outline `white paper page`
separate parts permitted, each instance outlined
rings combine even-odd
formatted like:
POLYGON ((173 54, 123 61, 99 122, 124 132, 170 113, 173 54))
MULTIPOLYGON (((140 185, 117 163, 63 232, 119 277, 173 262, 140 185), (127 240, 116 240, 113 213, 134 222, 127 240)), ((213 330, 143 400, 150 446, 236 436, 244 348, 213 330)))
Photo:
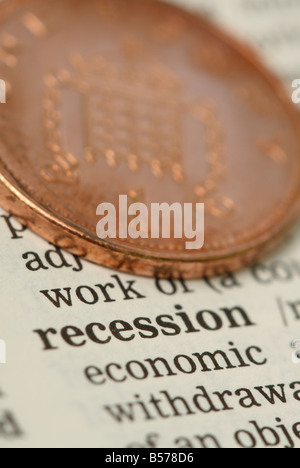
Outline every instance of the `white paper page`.
POLYGON ((83 270, 71 254, 60 253, 29 231, 14 232, 21 227, 15 220, 1 217, 0 221, 1 241, 1 336, 7 344, 7 365, 1 365, 0 384, 0 443, 2 447, 57 447, 121 447, 147 445, 146 440, 160 447, 239 447, 239 443, 261 447, 266 446, 252 420, 261 428, 266 426, 276 430, 277 436, 265 430, 268 443, 278 442, 278 446, 300 446, 300 423, 299 410, 300 390, 299 365, 293 364, 291 342, 300 337, 300 250, 298 229, 282 248, 255 268, 227 277, 174 283, 160 280, 158 289, 153 279, 134 278, 82 261, 83 270), (97 344, 87 337, 86 326, 100 322, 107 330, 100 331, 95 325, 94 331, 100 341, 111 340, 106 344, 97 344), (56 307, 46 295, 56 299, 55 289, 60 289, 66 300, 70 291, 72 307, 60 300, 60 307, 56 307), (224 352, 223 358, 216 355, 217 364, 207 355, 201 364, 195 353, 213 352, 219 350, 224 352), (49 330, 49 346, 59 348, 46 350, 40 336, 35 330, 49 330), (111 302, 105 303, 98 285, 113 284, 108 290, 111 302), (132 300, 126 300, 118 281, 127 287, 132 280, 134 291, 128 291, 132 300), (62 329, 67 335, 84 334, 70 339, 74 344, 86 343, 79 347, 70 346, 61 335, 62 329), (129 329, 113 335, 108 326, 117 320, 115 327, 129 329), (280 418, 291 438, 285 436, 275 418, 280 418), (155 370, 148 360, 164 359, 155 370), (183 397, 186 402, 177 400, 175 410, 169 399, 183 397), (92 366, 99 369, 90 369, 92 377, 87 379, 85 369, 92 366), (104 372, 109 369, 113 378, 125 382, 115 382, 104 372), (151 326, 150 331, 142 330, 141 324, 151 326), (99 299, 95 305, 85 304, 95 300, 96 294, 99 299), (224 393, 224 400, 214 392, 224 393), (121 336, 132 341, 120 341, 121 336), (63 263, 70 265, 57 269, 63 263), (197 398, 198 407, 193 400, 197 394, 197 398))
MULTIPOLYGON (((55 248, 27 230, 1 210, 0 214, 1 302, 0 337, 6 344, 6 364, 0 364, 0 447, 176 447, 180 448, 293 446, 300 448, 300 365, 295 357, 291 343, 300 338, 300 225, 290 236, 282 247, 259 265, 231 276, 184 282, 157 281, 118 273, 80 260, 55 248)), ((251 4, 251 2, 214 1, 205 3, 210 7, 214 2, 219 8, 221 18, 224 2, 236 8, 227 12, 227 22, 235 10, 237 19, 243 17, 239 4, 251 4)), ((274 16, 274 26, 281 12, 267 13, 266 22, 273 22, 267 15, 274 16)), ((4 355, 0 344, 0 362, 4 355)), ((295 9, 299 2, 289 2, 295 9)), ((258 30, 257 25, 252 31, 253 36, 258 30)), ((291 72, 283 67, 286 74, 291 72)))

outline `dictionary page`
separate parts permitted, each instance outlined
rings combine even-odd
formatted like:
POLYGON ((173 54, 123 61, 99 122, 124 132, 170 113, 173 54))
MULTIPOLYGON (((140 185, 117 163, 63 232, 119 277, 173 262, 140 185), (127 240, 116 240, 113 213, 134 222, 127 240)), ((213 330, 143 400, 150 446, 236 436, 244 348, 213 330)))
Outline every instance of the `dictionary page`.
MULTIPOLYGON (((5 212, 0 210, 1 301, 0 348, 0 365, 0 448, 72 447, 225 448, 300 447, 300 366, 296 351, 300 349, 300 226, 296 227, 280 248, 262 262, 236 274, 191 281, 177 281, 146 279, 120 273, 89 263, 57 248, 33 234, 5 212)), ((296 22, 300 9, 299 1, 257 1, 253 0, 185 1, 181 4, 195 8, 244 37, 263 45, 265 57, 283 77, 296 78, 300 68, 296 22)))

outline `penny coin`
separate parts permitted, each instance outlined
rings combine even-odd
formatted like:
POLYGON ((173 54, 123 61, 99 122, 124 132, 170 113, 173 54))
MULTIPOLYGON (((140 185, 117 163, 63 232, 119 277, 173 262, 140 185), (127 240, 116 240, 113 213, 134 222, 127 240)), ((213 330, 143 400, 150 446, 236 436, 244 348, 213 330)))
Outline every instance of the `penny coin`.
POLYGON ((35 232, 58 246, 99 264, 124 271, 149 276, 193 278, 235 270, 255 261, 272 248, 284 235, 297 216, 299 207, 300 149, 298 117, 280 83, 264 67, 251 51, 200 18, 170 5, 151 0, 9 0, 2 5, 0 11, 0 76, 6 83, 7 103, 0 106, 0 204, 35 232), (118 195, 126 195, 129 203, 142 203, 150 209, 156 203, 205 203, 205 239, 203 249, 186 250, 186 235, 178 239, 172 229, 169 238, 155 238, 148 232, 137 238, 98 238, 96 228, 99 218, 96 213, 99 203, 112 203, 118 216, 118 195))

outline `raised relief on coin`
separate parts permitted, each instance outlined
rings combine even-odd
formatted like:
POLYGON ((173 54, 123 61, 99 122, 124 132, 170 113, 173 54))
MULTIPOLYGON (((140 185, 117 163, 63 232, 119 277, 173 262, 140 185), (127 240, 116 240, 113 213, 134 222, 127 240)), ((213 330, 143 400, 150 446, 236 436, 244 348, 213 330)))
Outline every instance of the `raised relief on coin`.
POLYGON ((63 125, 61 111, 59 107, 61 103, 61 94, 58 89, 57 84, 63 80, 63 73, 60 71, 57 78, 53 75, 49 74, 44 79, 46 87, 42 103, 43 107, 43 114, 44 136, 46 149, 51 150, 53 161, 45 164, 40 171, 42 178, 48 182, 74 184, 78 183, 78 161, 75 156, 63 149, 62 132, 61 126, 63 125))
POLYGON ((211 73, 215 75, 223 77, 223 79, 227 79, 233 76, 239 72, 236 61, 232 52, 233 51, 213 40, 209 42, 206 41, 205 35, 199 35, 199 40, 195 46, 191 49, 190 56, 191 64, 202 71, 211 73))
POLYGON ((3 33, 5 34, 0 35, 0 63, 4 64, 8 67, 13 68, 17 66, 19 54, 20 54, 20 45, 17 40, 15 36, 11 34, 3 33))
POLYGON ((246 104, 251 112, 257 115, 270 115, 274 110, 274 102, 268 99, 268 96, 266 96, 261 88, 257 84, 249 83, 246 84, 234 86, 234 96, 242 102, 246 104))
POLYGON ((276 137, 275 138, 268 140, 258 140, 256 144, 263 154, 270 158, 273 161, 278 164, 286 164, 288 159, 287 153, 284 149, 280 138, 276 137))
POLYGON ((232 201, 229 207, 228 198, 221 196, 221 201, 217 202, 214 195, 218 188, 219 183, 226 177, 226 153, 225 130, 218 118, 217 113, 217 103, 211 100, 205 102, 193 105, 193 115, 202 123, 204 130, 204 138, 206 146, 205 153, 205 158, 208 164, 208 169, 206 178, 201 181, 201 184, 197 184, 194 188, 194 193, 197 197, 197 201, 206 201, 206 206, 207 212, 213 216, 218 217, 229 215, 234 205, 232 201), (224 205, 224 200, 228 201, 224 205))
POLYGON ((47 29, 46 25, 34 14, 30 12, 26 13, 25 13, 22 19, 24 25, 35 37, 40 38, 46 36, 48 32, 47 29))
MULTIPOLYGON (((44 102, 46 118, 44 124, 47 146, 55 153, 69 154, 61 139, 64 127, 66 128, 69 115, 63 115, 63 99, 71 92, 73 101, 77 100, 82 137, 84 142, 84 151, 86 162, 93 163, 99 158, 103 158, 109 167, 114 168, 125 162, 131 172, 137 173, 145 163, 152 168, 153 176, 161 178, 166 170, 172 170, 177 181, 182 177, 182 131, 183 107, 178 97, 181 91, 180 85, 170 72, 156 64, 142 70, 132 68, 129 61, 120 67, 110 63, 108 59, 101 57, 86 60, 77 56, 73 63, 73 70, 60 77, 60 71, 46 81, 47 88, 44 102)), ((47 180, 51 183, 51 176, 47 180)), ((43 175, 47 172, 43 169, 43 175)))
POLYGON ((173 41, 177 41, 183 39, 187 31, 188 25, 187 21, 183 18, 177 15, 172 16, 168 15, 168 17, 153 23, 152 32, 153 39, 161 43, 172 43, 173 41))
MULTIPOLYGON (((63 114, 63 99, 71 91, 77 100, 78 108, 81 112, 81 128, 86 162, 92 164, 102 157, 111 169, 117 168, 123 161, 132 173, 138 173, 144 165, 150 166, 153 176, 160 179, 169 171, 175 182, 180 183, 184 180, 184 141, 186 137, 185 131, 191 119, 195 120, 201 128, 206 149, 206 158, 208 165, 206 177, 199 178, 199 182, 193 189, 199 201, 216 190, 218 182, 225 174, 225 131, 217 115, 217 102, 208 99, 194 103, 185 102, 181 83, 175 75, 162 64, 151 62, 142 71, 133 65, 137 57, 130 54, 121 68, 111 64, 108 58, 97 57, 87 60, 78 55, 70 57, 71 70, 60 70, 45 77, 46 88, 44 102, 44 127, 46 138, 46 145, 54 154, 54 163, 45 165, 41 171, 43 178, 49 182, 78 183, 78 161, 63 144, 61 136, 67 124, 68 115, 63 114)), ((217 212, 216 208, 208 209, 214 216, 217 212)), ((215 207, 215 202, 210 198, 209 206, 215 207)), ((135 38, 131 37, 132 43, 138 42, 135 38)))

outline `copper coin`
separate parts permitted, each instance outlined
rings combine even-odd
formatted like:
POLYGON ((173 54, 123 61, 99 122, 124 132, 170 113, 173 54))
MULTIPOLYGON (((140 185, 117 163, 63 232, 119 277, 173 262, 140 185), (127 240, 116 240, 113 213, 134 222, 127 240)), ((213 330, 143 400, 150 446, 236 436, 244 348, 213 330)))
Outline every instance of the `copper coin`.
POLYGON ((38 234, 71 252, 108 267, 148 276, 198 277, 236 269, 255 261, 281 239, 297 215, 299 202, 300 148, 298 118, 281 85, 264 67, 249 49, 240 45, 204 20, 172 6, 152 0, 11 0, 3 3, 0 12, 0 77, 7 83, 7 104, 1 104, 0 168, 1 204, 38 234), (130 202, 157 203, 205 203, 205 244, 201 250, 185 250, 186 239, 98 239, 96 208, 102 202, 118 203, 119 194, 128 195, 130 202))

